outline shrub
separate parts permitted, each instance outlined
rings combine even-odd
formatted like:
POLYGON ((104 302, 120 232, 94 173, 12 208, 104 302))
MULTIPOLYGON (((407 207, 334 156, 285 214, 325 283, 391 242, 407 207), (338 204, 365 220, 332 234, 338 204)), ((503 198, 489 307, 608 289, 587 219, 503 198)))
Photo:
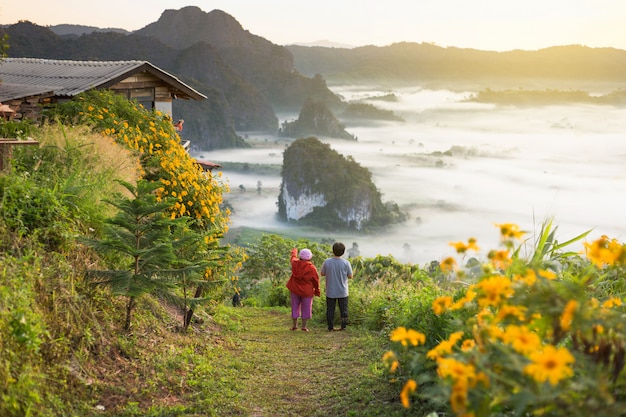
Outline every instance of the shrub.
POLYGON ((110 91, 104 90, 93 90, 81 94, 71 101, 60 104, 49 112, 48 117, 66 122, 80 122, 92 127, 96 131, 107 137, 114 137, 118 143, 123 145, 135 153, 141 162, 142 178, 159 184, 158 196, 162 199, 176 198, 169 211, 173 217, 191 216, 195 221, 196 227, 212 231, 211 239, 218 240, 227 229, 229 212, 221 210, 222 194, 229 189, 220 181, 221 172, 216 176, 204 171, 182 146, 179 136, 175 131, 170 117, 157 111, 149 112, 136 103, 110 91))
POLYGON ((34 123, 30 119, 26 119, 22 121, 14 120, 5 121, 2 119, 0 119, 0 137, 6 138, 25 139, 30 137, 34 128, 34 123))
POLYGON ((29 235, 36 236, 38 240, 52 250, 57 250, 74 236, 76 223, 70 214, 71 210, 62 194, 55 190, 42 186, 26 176, 0 176, 0 211, 6 226, 11 232, 19 237, 29 235))
POLYGON ((1 256, 3 266, 0 270, 0 378, 3 382, 0 386, 0 415, 11 417, 37 414, 41 412, 44 393, 43 387, 45 383, 40 368, 43 364, 40 349, 46 335, 45 325, 40 314, 31 304, 34 297, 34 276, 32 266, 28 261, 6 256, 1 256))
POLYGON ((60 250, 69 245, 77 234, 88 233, 89 229, 99 230, 108 209, 101 204, 102 198, 117 189, 117 185, 113 180, 120 177, 136 178, 135 160, 117 144, 98 135, 89 134, 85 128, 67 128, 56 125, 36 129, 32 134, 40 143, 40 147, 22 147, 15 150, 11 174, 0 177, 0 212, 10 232, 17 236, 34 235, 51 250, 60 250))
MULTIPOLYGON (((605 237, 586 246, 588 259, 586 263, 578 254, 557 252, 565 246, 557 244, 548 223, 535 243, 534 253, 527 259, 521 259, 513 241, 524 234, 513 224, 498 225, 501 231, 503 248, 490 251, 478 279, 467 283, 467 290, 456 295, 442 295, 433 301, 432 310, 436 316, 447 317, 449 329, 445 338, 433 341, 422 332, 402 326, 391 332, 391 340, 398 343, 398 349, 386 353, 384 358, 392 371, 403 368, 405 384, 400 396, 404 405, 408 407, 413 396, 423 403, 439 404, 440 410, 460 416, 523 415, 538 414, 556 416, 618 416, 626 405, 626 397, 622 394, 626 381, 624 375, 626 331, 626 309, 622 303, 623 293, 608 296, 597 290, 614 269, 622 271, 626 263, 626 246, 605 237)), ((459 254, 477 248, 470 239, 467 244, 453 244, 459 254)), ((462 269, 455 274, 460 278, 467 277, 462 269)), ((455 262, 443 261, 444 270, 455 262)))

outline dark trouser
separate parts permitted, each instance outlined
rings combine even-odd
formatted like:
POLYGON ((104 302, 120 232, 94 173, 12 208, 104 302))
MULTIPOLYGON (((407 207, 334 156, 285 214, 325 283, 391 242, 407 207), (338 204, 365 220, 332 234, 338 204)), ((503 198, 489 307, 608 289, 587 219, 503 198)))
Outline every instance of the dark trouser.
POLYGON ((342 298, 332 298, 326 297, 326 316, 327 320, 328 330, 332 330, 334 325, 334 321, 335 307, 338 302, 340 314, 341 320, 341 328, 344 330, 347 324, 348 314, 348 297, 342 298))

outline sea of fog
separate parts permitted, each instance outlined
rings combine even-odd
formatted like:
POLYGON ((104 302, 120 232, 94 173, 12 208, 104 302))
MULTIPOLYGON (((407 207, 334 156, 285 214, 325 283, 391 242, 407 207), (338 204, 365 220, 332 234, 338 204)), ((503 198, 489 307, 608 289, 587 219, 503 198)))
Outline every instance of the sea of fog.
MULTIPOLYGON (((363 124, 345 123, 348 131, 358 137, 357 142, 319 137, 342 155, 349 156, 372 172, 372 178, 384 201, 393 201, 411 216, 405 223, 389 227, 374 235, 342 234, 331 231, 318 232, 286 225, 276 219, 280 176, 229 171, 229 162, 282 165, 282 150, 293 140, 242 131, 252 148, 195 152, 194 156, 223 164, 223 178, 232 191, 224 197, 232 205, 231 230, 244 226, 308 238, 324 238, 344 241, 349 249, 356 241, 363 256, 392 255, 400 261, 421 265, 455 255, 450 242, 476 238, 481 249, 478 256, 484 258, 489 250, 499 247, 499 231, 494 225, 500 223, 515 223, 529 233, 525 236, 533 243, 546 219, 554 219, 558 242, 564 242, 589 230, 588 242, 604 235, 624 241, 626 234, 624 219, 626 184, 626 109, 603 106, 577 105, 518 108, 463 102, 469 94, 417 89, 393 91, 398 101, 371 100, 377 107, 392 110, 407 121, 363 124)), ((332 89, 348 100, 380 96, 390 92, 345 87, 332 89)), ((294 119, 298 115, 279 115, 281 121, 294 119)), ((571 246, 571 250, 582 251, 582 242, 571 246)))

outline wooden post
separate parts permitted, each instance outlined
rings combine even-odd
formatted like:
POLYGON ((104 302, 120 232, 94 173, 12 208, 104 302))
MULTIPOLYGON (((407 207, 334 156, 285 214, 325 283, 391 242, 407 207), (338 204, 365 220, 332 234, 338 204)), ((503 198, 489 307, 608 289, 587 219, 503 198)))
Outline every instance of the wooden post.
POLYGON ((30 139, 25 140, 21 140, 6 138, 0 138, 0 172, 7 171, 9 170, 11 160, 14 146, 31 145, 38 145, 40 142, 30 139))

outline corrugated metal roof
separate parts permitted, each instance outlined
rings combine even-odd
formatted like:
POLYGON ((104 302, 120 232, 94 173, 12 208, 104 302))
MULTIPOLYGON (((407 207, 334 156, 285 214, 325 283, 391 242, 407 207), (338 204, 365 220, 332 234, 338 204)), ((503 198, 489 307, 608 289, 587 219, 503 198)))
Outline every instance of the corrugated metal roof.
MULTIPOLYGON (((0 61, 0 101, 18 97, 8 97, 2 98, 10 89, 14 92, 21 87, 38 91, 53 91, 54 95, 71 97, 88 90, 100 87, 107 87, 135 73, 145 70, 175 86, 191 98, 196 99, 207 98, 205 96, 183 83, 175 77, 145 61, 86 61, 52 60, 33 58, 6 58, 0 61)), ((28 94, 23 94, 20 97, 24 97, 28 94)))
POLYGON ((15 84, 10 84, 0 83, 0 102, 1 102, 18 98, 34 96, 50 96, 54 95, 54 87, 50 86, 38 86, 15 84))

